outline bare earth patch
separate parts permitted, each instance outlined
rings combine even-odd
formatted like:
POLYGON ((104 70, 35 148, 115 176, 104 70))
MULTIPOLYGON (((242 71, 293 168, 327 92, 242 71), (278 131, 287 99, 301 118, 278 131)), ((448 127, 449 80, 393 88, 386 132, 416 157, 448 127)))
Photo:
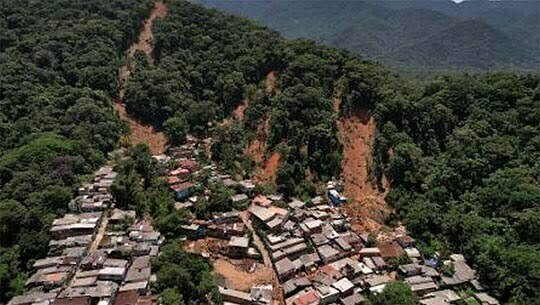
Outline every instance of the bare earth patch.
POLYGON ((233 118, 240 121, 243 121, 244 117, 244 112, 246 108, 247 108, 249 104, 249 101, 246 97, 237 107, 233 112, 233 118))
POLYGON ((275 71, 271 71, 273 72, 268 73, 265 79, 265 83, 266 93, 269 94, 275 94, 279 93, 276 83, 277 83, 277 72, 275 71))
POLYGON ((136 121, 132 118, 126 113, 125 105, 120 103, 115 103, 114 107, 117 112, 122 120, 127 122, 130 128, 130 132, 127 136, 127 139, 130 145, 134 146, 140 143, 144 143, 148 146, 150 150, 153 155, 161 154, 166 151, 167 141, 162 132, 157 132, 153 126, 149 125, 142 124, 136 121))
MULTIPOLYGON (((250 142, 246 150, 246 154, 252 157, 257 164, 257 166, 254 171, 254 181, 261 184, 270 184, 275 183, 277 171, 279 167, 281 159, 281 155, 277 152, 273 152, 268 155, 266 143, 269 127, 269 120, 267 117, 257 130, 257 138, 250 142)), ((268 73, 264 81, 266 94, 279 94, 279 88, 277 88, 277 71, 273 71, 268 73)))
MULTIPOLYGON (((125 90, 125 84, 131 72, 134 68, 134 64, 131 60, 129 63, 120 68, 118 79, 118 98, 114 106, 115 110, 119 113, 120 118, 128 123, 130 131, 127 136, 127 140, 130 145, 136 145, 140 143, 146 143, 153 154, 160 154, 165 151, 167 142, 165 136, 160 132, 156 131, 154 127, 142 124, 130 117, 127 113, 123 101, 125 90)), ((154 19, 166 16, 167 12, 167 5, 162 1, 156 1, 149 17, 143 21, 140 33, 137 42, 131 45, 127 52, 128 59, 132 59, 137 50, 144 52, 148 59, 152 62, 152 24, 154 19)))
MULTIPOLYGON (((388 216, 390 211, 385 202, 384 198, 388 189, 388 183, 383 181, 385 191, 379 190, 375 182, 370 180, 369 169, 372 163, 372 159, 371 152, 376 129, 376 125, 373 117, 369 115, 365 109, 360 109, 352 115, 348 117, 339 117, 336 121, 343 149, 342 172, 345 194, 350 200, 344 207, 351 220, 352 229, 359 232, 370 232, 379 231, 384 220, 388 216)), ((340 101, 337 97, 334 101, 334 109, 338 114, 340 101)))
POLYGON ((266 267, 261 263, 251 260, 235 260, 223 258, 219 258, 212 261, 214 269, 213 272, 221 275, 225 279, 225 283, 228 288, 248 292, 252 286, 260 284, 267 284, 272 283, 273 275, 273 271, 271 267, 266 267))

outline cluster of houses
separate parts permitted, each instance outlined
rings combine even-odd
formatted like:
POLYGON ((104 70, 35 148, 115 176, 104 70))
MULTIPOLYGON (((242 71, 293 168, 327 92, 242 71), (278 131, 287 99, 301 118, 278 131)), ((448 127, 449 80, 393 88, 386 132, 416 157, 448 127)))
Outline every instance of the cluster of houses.
MULTIPOLYGON (((475 272, 467 263, 462 255, 452 254, 449 260, 441 261, 436 257, 424 258, 415 246, 415 240, 406 234, 396 234, 382 242, 377 242, 368 234, 356 234, 350 230, 347 216, 340 207, 346 199, 334 189, 329 189, 328 198, 318 196, 307 203, 294 198, 288 202, 285 208, 276 207, 273 203, 277 202, 283 207, 283 201, 275 196, 254 199, 249 209, 252 221, 257 224, 258 232, 271 256, 276 273, 282 284, 286 305, 340 304, 345 305, 355 305, 364 303, 366 293, 381 293, 387 284, 396 281, 402 281, 408 284, 413 292, 419 297, 421 305, 446 305, 471 296, 460 295, 457 291, 468 288, 478 291, 482 291, 475 272), (445 274, 441 269, 452 270, 445 274)), ((473 296, 482 304, 497 305, 498 301, 484 293, 478 293, 473 296)))
POLYGON ((11 299, 8 305, 96 305, 125 305, 129 304, 149 305, 154 304, 154 298, 150 293, 150 286, 155 277, 151 272, 150 264, 151 258, 157 256, 163 239, 159 233, 153 229, 149 221, 136 219, 135 211, 125 211, 113 208, 112 198, 108 190, 117 175, 111 167, 102 167, 95 174, 93 181, 79 189, 79 194, 70 204, 73 213, 66 214, 61 218, 54 220, 50 232, 51 236, 49 256, 36 261, 33 266, 35 273, 25 282, 29 292, 11 299))
POLYGON ((201 169, 198 164, 197 157, 209 148, 209 141, 201 141, 188 136, 187 143, 178 147, 169 148, 169 155, 158 155, 153 157, 162 165, 166 172, 169 189, 174 193, 175 197, 178 201, 184 201, 192 195, 195 186, 192 181, 193 177, 198 175, 201 169), (169 170, 171 164, 173 169, 169 170))

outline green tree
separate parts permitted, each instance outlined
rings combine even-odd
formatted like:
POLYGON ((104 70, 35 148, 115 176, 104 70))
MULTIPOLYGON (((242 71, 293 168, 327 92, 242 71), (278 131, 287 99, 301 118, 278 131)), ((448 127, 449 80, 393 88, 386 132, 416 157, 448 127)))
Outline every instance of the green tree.
POLYGON ((387 284, 382 293, 374 294, 370 295, 368 299, 370 305, 390 305, 388 304, 397 305, 417 305, 417 298, 411 290, 409 285, 408 285, 403 282, 394 282, 387 284))
POLYGON ((183 115, 177 115, 167 119, 163 124, 164 132, 167 137, 169 144, 175 146, 180 145, 185 143, 188 130, 188 126, 186 121, 183 115))
POLYGON ((167 305, 183 305, 185 304, 183 300, 182 296, 176 289, 172 288, 168 288, 166 289, 160 293, 160 304, 167 305))
POLYGON ((140 216, 144 210, 144 205, 142 201, 143 197, 143 189, 141 185, 141 178, 136 172, 134 166, 130 163, 128 163, 120 174, 116 178, 114 182, 111 186, 111 193, 118 207, 124 209, 136 209, 140 216))

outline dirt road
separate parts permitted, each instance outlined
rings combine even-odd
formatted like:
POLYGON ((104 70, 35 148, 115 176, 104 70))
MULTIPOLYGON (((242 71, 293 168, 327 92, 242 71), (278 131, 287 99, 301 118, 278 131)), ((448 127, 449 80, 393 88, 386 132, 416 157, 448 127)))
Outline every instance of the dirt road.
POLYGON ((254 244, 261 254, 263 258, 264 265, 272 270, 273 299, 276 304, 285 304, 282 290, 281 285, 273 267, 272 261, 270 255, 266 249, 263 242, 255 231, 249 218, 249 212, 243 210, 240 215, 244 223, 253 234, 253 242, 254 244))
POLYGON ((105 211, 100 226, 92 243, 90 247, 88 252, 90 253, 94 253, 98 248, 106 232, 107 227, 109 218, 107 214, 107 211, 105 211))

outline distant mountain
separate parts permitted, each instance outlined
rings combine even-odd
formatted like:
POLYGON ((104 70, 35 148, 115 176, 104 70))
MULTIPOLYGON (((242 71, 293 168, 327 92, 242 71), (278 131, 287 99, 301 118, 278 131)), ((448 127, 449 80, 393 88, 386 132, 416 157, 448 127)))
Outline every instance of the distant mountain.
POLYGON ((470 0, 457 4, 448 0, 381 0, 377 1, 325 0, 296 0, 292 1, 280 0, 197 0, 203 5, 250 17, 280 32, 288 38, 308 38, 324 44, 348 49, 370 59, 375 59, 405 71, 471 70, 477 71, 510 70, 537 71, 540 66, 540 1, 534 0, 517 1, 505 0, 500 1, 470 0))

